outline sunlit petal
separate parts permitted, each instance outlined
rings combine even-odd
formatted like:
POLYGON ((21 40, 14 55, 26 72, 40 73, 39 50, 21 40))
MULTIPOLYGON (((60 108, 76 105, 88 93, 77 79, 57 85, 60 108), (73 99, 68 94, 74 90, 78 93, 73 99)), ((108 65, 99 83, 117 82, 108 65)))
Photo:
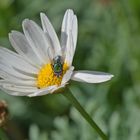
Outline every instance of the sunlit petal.
POLYGON ((31 86, 25 86, 24 84, 24 86, 13 84, 15 83, 10 83, 3 80, 0 80, 0 88, 13 91, 14 92, 26 92, 24 93, 28 92, 26 93, 31 92, 36 92, 37 90, 38 89, 34 86, 35 87, 31 86))
POLYGON ((48 51, 48 46, 47 41, 45 35, 43 31, 35 22, 31 20, 25 19, 23 22, 23 30, 27 40, 28 40, 29 43, 32 48, 38 57, 39 60, 42 61, 42 62, 44 65, 47 61, 47 63, 49 62, 48 51))
POLYGON ((61 84, 62 85, 66 83, 71 79, 71 75, 73 74, 74 67, 72 66, 68 69, 70 70, 66 70, 68 71, 64 74, 61 84))
POLYGON ((38 69, 29 63, 21 56, 17 54, 12 51, 10 51, 10 50, 3 47, 0 47, 0 64, 1 62, 4 63, 6 65, 7 65, 11 66, 20 71, 24 71, 24 72, 32 74, 36 74, 38 71, 38 69))
POLYGON ((113 76, 113 75, 106 73, 101 72, 89 71, 75 71, 73 74, 71 79, 77 81, 81 82, 94 83, 99 83, 104 82, 110 80, 113 76))
POLYGON ((57 89, 57 86, 55 85, 51 86, 50 86, 46 88, 41 89, 37 89, 39 90, 37 91, 32 94, 27 95, 30 97, 39 96, 40 96, 48 94, 57 89))
POLYGON ((63 53, 65 56, 65 61, 68 62, 69 65, 73 64, 72 63, 73 57, 75 52, 77 40, 78 28, 77 18, 75 14, 74 16, 74 12, 70 9, 68 9, 65 14, 63 19, 61 31, 61 44, 63 52, 63 53))
POLYGON ((51 44, 52 42, 52 47, 54 48, 55 52, 55 56, 60 55, 60 57, 62 53, 61 50, 60 44, 58 38, 54 29, 47 16, 43 13, 40 14, 41 18, 41 21, 44 32, 46 32, 50 38, 51 44))
POLYGON ((17 31, 12 31, 9 35, 9 39, 14 49, 28 61, 32 63, 33 65, 40 66, 42 65, 41 60, 40 62, 35 52, 32 48, 23 34, 17 31))

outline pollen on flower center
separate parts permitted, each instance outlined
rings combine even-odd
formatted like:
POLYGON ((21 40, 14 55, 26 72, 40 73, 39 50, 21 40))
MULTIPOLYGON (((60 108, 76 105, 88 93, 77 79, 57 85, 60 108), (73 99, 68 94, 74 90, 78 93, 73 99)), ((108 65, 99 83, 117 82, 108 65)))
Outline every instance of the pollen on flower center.
POLYGON ((52 64, 47 64, 42 67, 39 72, 37 78, 37 87, 39 88, 43 88, 54 85, 60 85, 64 74, 65 74, 68 69, 68 67, 67 63, 64 63, 63 66, 62 70, 62 74, 59 76, 58 76, 55 74, 53 69, 52 64))

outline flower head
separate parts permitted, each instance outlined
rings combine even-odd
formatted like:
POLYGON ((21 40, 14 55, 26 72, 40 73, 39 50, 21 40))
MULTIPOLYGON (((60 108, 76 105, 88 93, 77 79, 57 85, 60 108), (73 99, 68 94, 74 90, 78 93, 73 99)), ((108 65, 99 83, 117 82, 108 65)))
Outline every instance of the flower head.
POLYGON ((66 12, 63 19, 61 33, 61 41, 59 42, 58 38, 54 29, 47 16, 43 13, 40 14, 41 18, 42 28, 33 21, 28 19, 25 19, 22 24, 24 34, 17 31, 12 31, 9 35, 9 39, 13 47, 17 53, 5 48, 0 47, 0 77, 3 79, 0 79, 0 88, 11 95, 26 96, 39 96, 47 94, 52 93, 60 88, 64 87, 70 79, 77 81, 91 83, 98 83, 107 81, 111 79, 113 75, 105 73, 100 72, 88 71, 74 71, 74 67, 72 65, 73 57, 75 52, 77 40, 77 35, 78 29, 77 18, 73 11, 69 9, 66 12))

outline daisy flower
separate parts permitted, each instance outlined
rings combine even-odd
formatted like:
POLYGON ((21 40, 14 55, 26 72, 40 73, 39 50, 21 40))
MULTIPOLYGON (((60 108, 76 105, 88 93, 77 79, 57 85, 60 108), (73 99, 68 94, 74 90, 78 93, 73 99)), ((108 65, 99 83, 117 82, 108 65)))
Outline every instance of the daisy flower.
POLYGON ((16 31, 12 31, 9 35, 9 39, 12 45, 16 52, 10 50, 0 46, 0 88, 7 93, 11 95, 24 96, 39 96, 44 95, 49 93, 53 93, 59 89, 64 87, 69 81, 69 80, 73 80, 81 82, 94 83, 99 83, 107 81, 111 79, 113 75, 105 73, 84 70, 74 71, 74 66, 73 68, 72 63, 76 47, 77 39, 78 27, 77 18, 72 10, 68 9, 65 13, 62 24, 61 33, 61 40, 59 41, 55 31, 47 16, 43 13, 40 14, 42 27, 38 26, 34 21, 27 19, 24 20, 22 24, 23 29, 23 33, 16 31))

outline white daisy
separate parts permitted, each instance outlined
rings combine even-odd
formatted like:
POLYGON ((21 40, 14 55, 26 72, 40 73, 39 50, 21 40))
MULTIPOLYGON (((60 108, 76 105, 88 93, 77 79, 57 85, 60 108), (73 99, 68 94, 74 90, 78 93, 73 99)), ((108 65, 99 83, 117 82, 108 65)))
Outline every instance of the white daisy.
POLYGON ((58 38, 52 25, 46 15, 43 13, 40 14, 41 18, 42 28, 33 21, 28 19, 25 19, 22 24, 24 34, 17 31, 12 31, 9 35, 10 42, 17 53, 3 47, 0 47, 0 88, 4 91, 11 95, 24 96, 39 96, 47 94, 52 93, 60 88, 64 87, 70 79, 77 81, 91 83, 99 83, 107 81, 111 79, 114 76, 106 73, 98 72, 81 70, 83 71, 74 71, 74 67, 72 65, 73 57, 75 52, 77 40, 77 35, 78 29, 77 18, 73 11, 69 9, 66 12, 63 19, 61 33, 61 41, 59 42, 58 38))

